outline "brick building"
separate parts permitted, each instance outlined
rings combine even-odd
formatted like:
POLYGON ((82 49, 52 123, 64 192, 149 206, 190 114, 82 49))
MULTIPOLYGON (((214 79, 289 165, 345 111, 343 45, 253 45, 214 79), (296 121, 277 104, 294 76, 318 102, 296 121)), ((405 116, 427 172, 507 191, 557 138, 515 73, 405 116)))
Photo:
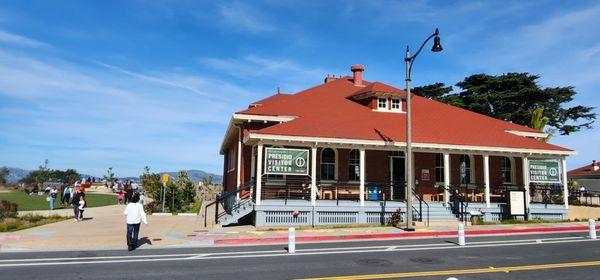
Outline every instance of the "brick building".
POLYGON ((548 135, 543 132, 469 111, 415 95, 412 102, 412 135, 414 158, 415 192, 406 194, 405 181, 406 168, 404 154, 406 147, 406 92, 383 83, 363 81, 364 66, 354 64, 351 68, 352 76, 325 78, 324 83, 294 94, 277 94, 251 104, 248 108, 233 115, 222 144, 221 152, 224 156, 224 193, 218 203, 226 210, 217 215, 222 224, 236 223, 246 216, 257 225, 376 223, 385 222, 395 210, 404 211, 406 198, 414 200, 416 218, 420 220, 456 220, 456 198, 467 205, 468 214, 481 213, 487 221, 507 218, 505 207, 507 190, 525 190, 528 218, 564 218, 568 204, 566 199, 561 199, 555 195, 565 196, 566 157, 575 151, 537 140, 548 135), (296 173, 265 172, 272 169, 265 156, 269 147, 271 152, 282 151, 304 156, 299 161, 303 165, 296 173), (559 184, 533 184, 530 179, 529 159, 556 161, 559 184), (537 203, 538 191, 547 188, 552 188, 552 199, 537 203))

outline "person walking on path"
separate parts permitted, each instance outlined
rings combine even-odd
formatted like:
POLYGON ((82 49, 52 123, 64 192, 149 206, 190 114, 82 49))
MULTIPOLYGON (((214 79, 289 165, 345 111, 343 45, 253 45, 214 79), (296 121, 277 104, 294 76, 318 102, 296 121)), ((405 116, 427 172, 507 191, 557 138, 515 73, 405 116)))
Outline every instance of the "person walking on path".
POLYGON ((85 193, 83 192, 80 193, 79 202, 79 207, 78 205, 79 213, 79 220, 82 221, 83 219, 84 207, 85 209, 86 204, 85 197, 85 193))
POLYGON ((54 210, 55 205, 55 201, 57 197, 58 192, 55 186, 53 186, 49 193, 49 196, 50 210, 54 210))
POLYGON ((68 205, 70 202, 72 190, 70 186, 66 186, 64 190, 63 195, 62 201, 63 205, 68 205))
POLYGON ((126 216, 127 230, 127 234, 126 238, 128 247, 128 251, 135 250, 137 246, 140 224, 142 222, 147 225, 147 221, 145 211, 144 213, 143 205, 138 203, 139 199, 138 195, 133 195, 130 200, 125 209, 124 214, 126 216))
POLYGON ((79 206, 81 194, 81 192, 75 192, 71 201, 72 207, 73 205, 74 215, 75 221, 79 221, 79 206))

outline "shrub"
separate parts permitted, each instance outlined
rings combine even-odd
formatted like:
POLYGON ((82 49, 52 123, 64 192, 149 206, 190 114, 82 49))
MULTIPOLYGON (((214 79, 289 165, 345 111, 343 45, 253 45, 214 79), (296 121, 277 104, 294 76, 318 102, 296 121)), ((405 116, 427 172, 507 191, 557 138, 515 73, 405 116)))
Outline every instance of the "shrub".
POLYGON ((392 214, 388 223, 391 227, 392 226, 396 227, 401 224, 403 219, 402 213, 399 209, 392 214))
POLYGON ((18 205, 15 203, 9 201, 3 200, 1 201, 0 202, 0 221, 5 219, 8 218, 13 218, 17 217, 17 213, 18 205))

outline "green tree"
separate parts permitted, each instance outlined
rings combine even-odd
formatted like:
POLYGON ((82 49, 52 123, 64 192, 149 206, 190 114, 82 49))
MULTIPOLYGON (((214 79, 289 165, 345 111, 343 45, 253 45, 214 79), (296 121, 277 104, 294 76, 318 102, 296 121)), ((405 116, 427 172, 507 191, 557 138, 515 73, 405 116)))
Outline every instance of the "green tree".
POLYGON ((9 169, 7 167, 3 167, 1 168, 0 169, 0 185, 8 183, 7 182, 7 178, 9 174, 9 169))
POLYGON ((203 184, 204 186, 208 186, 212 185, 212 176, 205 176, 203 179, 203 184))
MULTIPOLYGON (((103 180, 104 180, 110 185, 108 186, 112 186, 115 181, 115 179, 114 175, 115 175, 113 171, 113 167, 109 167, 107 170, 107 174, 103 176, 103 180)), ((147 165, 146 168, 148 168, 147 165)))
POLYGON ((547 120, 547 124, 557 130, 560 134, 565 135, 578 131, 584 128, 590 129, 597 115, 591 111, 595 108, 581 105, 566 107, 568 103, 572 101, 576 92, 572 86, 563 87, 543 88, 536 83, 540 76, 525 73, 509 73, 496 76, 484 74, 476 74, 468 77, 456 84, 462 91, 453 94, 442 84, 435 84, 423 87, 415 88, 415 93, 459 107, 500 119, 527 126, 531 120, 531 111, 543 107, 543 115, 547 120))

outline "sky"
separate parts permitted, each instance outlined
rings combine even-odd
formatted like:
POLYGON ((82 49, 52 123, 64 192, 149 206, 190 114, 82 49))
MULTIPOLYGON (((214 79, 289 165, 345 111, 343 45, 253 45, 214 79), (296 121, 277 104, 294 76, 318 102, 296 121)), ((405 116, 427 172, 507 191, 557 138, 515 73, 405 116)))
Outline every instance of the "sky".
MULTIPOLYGON (((138 176, 147 164, 154 171, 198 169, 221 174, 223 163, 219 150, 230 116, 255 101, 276 93, 278 87, 285 93, 292 93, 321 83, 327 74, 348 75, 351 64, 365 64, 365 80, 379 81, 403 88, 404 66, 403 58, 406 44, 414 50, 439 26, 444 51, 440 53, 423 52, 414 64, 412 78, 414 86, 443 82, 452 86, 471 74, 482 73, 496 75, 509 72, 526 72, 541 75, 540 85, 544 87, 574 86, 578 93, 572 105, 600 106, 597 92, 600 88, 600 3, 596 1, 291 1, 284 0, 246 1, 24 1, 0 1, 0 165, 34 169, 47 158, 51 169, 75 168, 82 173, 100 176, 112 166, 117 176, 138 176)), ((600 158, 600 125, 594 123, 594 128, 566 136, 554 136, 550 142, 579 151, 567 160, 570 169, 600 158)))

